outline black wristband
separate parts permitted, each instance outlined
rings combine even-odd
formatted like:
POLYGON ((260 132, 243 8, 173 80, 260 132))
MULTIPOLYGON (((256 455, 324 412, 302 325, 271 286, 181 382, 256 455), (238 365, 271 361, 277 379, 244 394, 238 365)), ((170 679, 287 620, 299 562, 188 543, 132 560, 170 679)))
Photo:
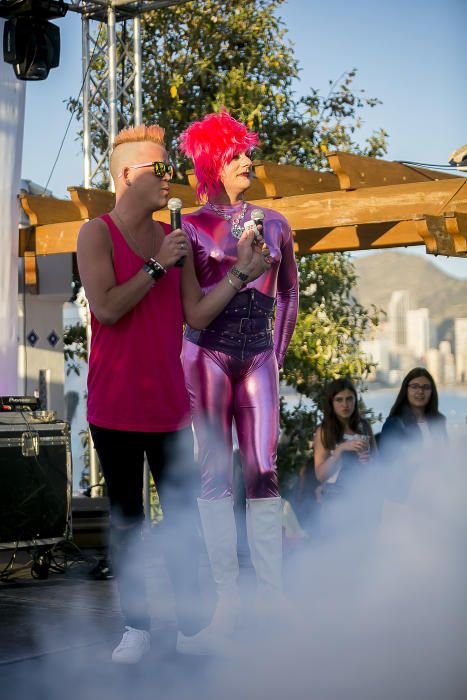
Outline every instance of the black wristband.
POLYGON ((148 259, 142 268, 154 281, 158 280, 165 275, 167 271, 158 261, 153 258, 148 259))
POLYGON ((236 277, 244 284, 246 283, 249 277, 249 275, 245 273, 243 273, 235 266, 230 269, 230 273, 236 277))

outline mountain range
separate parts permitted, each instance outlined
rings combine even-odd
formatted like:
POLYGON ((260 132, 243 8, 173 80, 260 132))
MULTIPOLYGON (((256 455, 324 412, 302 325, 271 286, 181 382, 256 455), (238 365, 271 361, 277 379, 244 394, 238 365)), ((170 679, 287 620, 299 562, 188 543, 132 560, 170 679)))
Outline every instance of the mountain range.
POLYGON ((452 340, 453 320, 458 317, 467 318, 467 280, 458 279, 446 274, 430 260, 428 255, 425 257, 391 250, 376 254, 354 258, 353 262, 358 276, 356 295, 360 302, 367 307, 373 304, 387 312, 391 295, 394 290, 405 290, 409 291, 411 308, 428 307, 430 314, 430 318, 436 327, 439 341, 445 338, 452 340))

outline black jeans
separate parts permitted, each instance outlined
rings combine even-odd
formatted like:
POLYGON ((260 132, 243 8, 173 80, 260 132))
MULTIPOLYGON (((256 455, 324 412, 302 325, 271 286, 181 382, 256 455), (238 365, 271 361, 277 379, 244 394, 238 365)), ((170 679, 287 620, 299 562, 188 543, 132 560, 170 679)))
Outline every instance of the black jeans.
POLYGON ((148 553, 144 552, 144 541, 141 535, 144 518, 143 495, 143 470, 145 453, 157 489, 164 516, 156 531, 161 532, 163 548, 175 598, 179 629, 186 634, 192 634, 200 628, 198 617, 199 611, 198 560, 199 543, 197 521, 196 495, 199 491, 199 471, 194 462, 192 428, 168 433, 152 433, 117 431, 90 425, 91 433, 104 475, 109 495, 111 514, 111 540, 112 562, 118 585, 121 609, 126 625, 140 629, 150 629, 145 579, 142 564, 148 553))

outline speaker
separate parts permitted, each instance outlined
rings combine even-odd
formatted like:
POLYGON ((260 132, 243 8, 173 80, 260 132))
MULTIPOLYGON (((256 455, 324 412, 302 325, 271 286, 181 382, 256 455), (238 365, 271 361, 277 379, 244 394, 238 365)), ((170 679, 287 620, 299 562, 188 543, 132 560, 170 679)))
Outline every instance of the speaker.
POLYGON ((73 541, 80 549, 89 548, 108 548, 109 544, 110 524, 110 506, 108 497, 97 497, 75 496, 72 501, 73 541))
POLYGON ((71 538, 71 506, 72 470, 69 425, 63 421, 45 422, 35 421, 24 414, 0 414, 0 549, 54 544, 71 538))

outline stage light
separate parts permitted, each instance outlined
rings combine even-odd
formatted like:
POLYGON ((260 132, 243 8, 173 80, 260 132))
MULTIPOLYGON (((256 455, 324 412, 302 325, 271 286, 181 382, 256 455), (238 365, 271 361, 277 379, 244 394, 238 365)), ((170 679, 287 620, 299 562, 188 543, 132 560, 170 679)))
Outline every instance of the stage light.
POLYGON ((43 80, 47 78, 50 69, 59 66, 60 44, 59 28, 50 22, 33 18, 19 18, 7 21, 4 31, 4 58, 5 62, 12 64, 16 77, 22 80, 43 80))
POLYGON ((22 80, 43 80, 47 78, 51 68, 58 67, 60 54, 60 39, 59 28, 47 20, 54 18, 63 17, 66 13, 68 8, 62 0, 0 0, 0 16, 7 19, 4 29, 3 44, 3 55, 5 62, 12 64, 16 77, 22 80))
POLYGON ((0 17, 7 19, 15 17, 33 16, 40 17, 44 19, 51 19, 63 17, 67 14, 68 7, 63 0, 0 0, 0 17))

